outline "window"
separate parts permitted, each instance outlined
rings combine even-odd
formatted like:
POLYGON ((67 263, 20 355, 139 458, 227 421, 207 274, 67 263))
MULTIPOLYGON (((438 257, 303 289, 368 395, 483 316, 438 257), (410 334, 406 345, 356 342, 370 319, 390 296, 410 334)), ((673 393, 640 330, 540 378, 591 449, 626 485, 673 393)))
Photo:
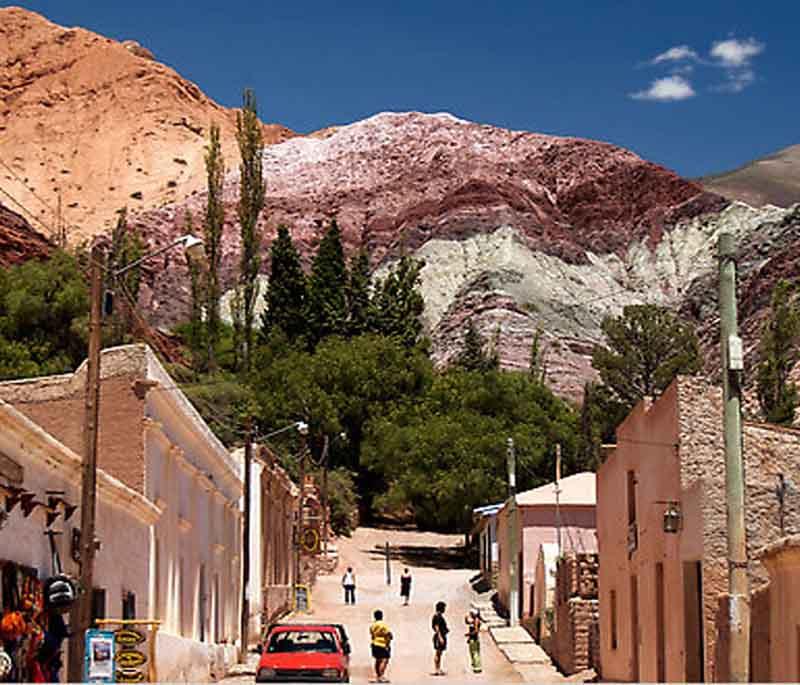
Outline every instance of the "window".
POLYGON ((105 589, 98 588, 94 588, 92 592, 92 625, 97 619, 106 619, 106 593, 105 589))
POLYGON ((136 618, 136 595, 132 592, 126 592, 123 594, 122 607, 122 620, 132 620, 136 618))
POLYGON ((627 473, 627 495, 628 517, 628 521, 629 525, 636 523, 636 480, 635 471, 629 470, 627 473))
POLYGON ((611 649, 615 651, 618 647, 618 630, 617 623, 618 625, 617 610, 617 595, 616 590, 610 590, 610 619, 611 649))

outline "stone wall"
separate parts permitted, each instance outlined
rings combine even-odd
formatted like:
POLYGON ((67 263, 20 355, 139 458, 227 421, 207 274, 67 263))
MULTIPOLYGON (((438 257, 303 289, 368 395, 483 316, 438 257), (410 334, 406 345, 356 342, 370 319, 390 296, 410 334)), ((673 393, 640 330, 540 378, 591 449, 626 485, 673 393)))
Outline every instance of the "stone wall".
POLYGON ((570 554, 559 559, 557 565, 556 585, 555 630, 547 644, 551 656, 563 672, 568 675, 590 668, 599 668, 599 606, 597 586, 599 562, 599 554, 591 554, 570 554))

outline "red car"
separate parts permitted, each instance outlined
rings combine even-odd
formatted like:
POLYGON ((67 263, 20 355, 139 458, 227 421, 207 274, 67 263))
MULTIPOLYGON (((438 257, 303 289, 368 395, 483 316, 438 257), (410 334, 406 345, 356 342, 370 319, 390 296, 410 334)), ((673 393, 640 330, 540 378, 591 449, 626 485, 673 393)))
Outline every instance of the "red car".
POLYGON ((337 624, 307 624, 280 624, 272 626, 261 649, 261 656, 256 676, 256 682, 349 682, 349 655, 351 650, 344 626, 337 624))

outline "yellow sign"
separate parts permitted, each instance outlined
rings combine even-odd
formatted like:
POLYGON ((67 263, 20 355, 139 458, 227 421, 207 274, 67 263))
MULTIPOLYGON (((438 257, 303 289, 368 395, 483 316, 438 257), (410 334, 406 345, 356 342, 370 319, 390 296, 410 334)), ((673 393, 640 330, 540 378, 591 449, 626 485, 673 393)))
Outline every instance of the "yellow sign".
POLYGON ((317 553, 319 550, 320 536, 318 532, 315 528, 307 528, 302 532, 301 539, 301 544, 304 550, 309 553, 317 553))
POLYGON ((127 683, 137 683, 145 681, 145 674, 139 670, 131 669, 117 669, 116 674, 116 682, 127 683))
POLYGON ((115 637, 116 643, 122 647, 132 647, 142 643, 146 640, 145 636, 138 631, 128 628, 123 628, 115 631, 115 637))
POLYGON ((125 650, 117 652, 115 659, 121 669, 134 669, 142 665, 147 661, 147 657, 141 652, 134 650, 125 650))

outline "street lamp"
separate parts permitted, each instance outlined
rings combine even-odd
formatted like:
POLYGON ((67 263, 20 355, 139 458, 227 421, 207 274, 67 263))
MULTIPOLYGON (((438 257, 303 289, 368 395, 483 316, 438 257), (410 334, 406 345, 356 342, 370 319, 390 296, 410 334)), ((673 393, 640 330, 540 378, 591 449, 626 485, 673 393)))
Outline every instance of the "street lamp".
MULTIPOLYGON (((96 491, 100 379, 103 269, 104 251, 98 244, 91 249, 90 266, 91 283, 90 298, 89 346, 88 352, 85 403, 84 451, 81 492, 80 583, 83 592, 72 611, 70 621, 72 634, 70 647, 69 678, 70 682, 80 682, 83 678, 84 650, 84 633, 90 627, 91 617, 95 544, 96 491)), ((111 272, 112 277, 117 277, 134 267, 181 244, 187 257, 192 263, 203 259, 203 240, 192 235, 184 235, 165 246, 111 272)))

